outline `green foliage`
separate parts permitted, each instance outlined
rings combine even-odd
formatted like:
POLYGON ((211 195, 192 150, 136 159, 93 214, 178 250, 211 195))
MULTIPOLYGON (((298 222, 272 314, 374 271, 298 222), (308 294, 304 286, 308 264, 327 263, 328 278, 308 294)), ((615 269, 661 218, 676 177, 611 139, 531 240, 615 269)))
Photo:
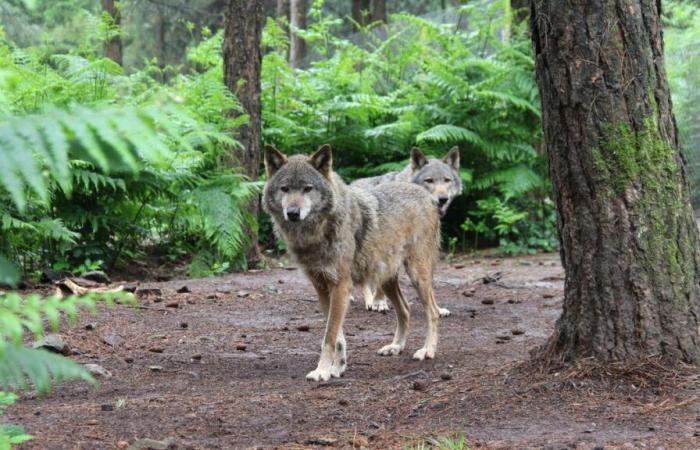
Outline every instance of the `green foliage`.
MULTIPOLYGON (((32 436, 26 434, 21 427, 14 425, 0 423, 0 450, 9 450, 13 447, 11 446, 20 444, 32 439, 32 436)), ((0 419, 1 419, 6 408, 16 402, 17 398, 16 394, 0 391, 0 419)))
MULTIPOLYGON (((351 40, 337 37, 341 21, 322 12, 323 2, 315 2, 310 15, 314 22, 303 35, 318 56, 304 69, 291 69, 286 60, 288 42, 280 24, 269 19, 264 32, 264 42, 271 50, 264 56, 262 80, 264 140, 290 152, 308 152, 327 142, 334 147, 334 163, 342 175, 351 180, 405 167, 410 147, 417 145, 432 155, 442 157, 453 144, 460 146, 465 198, 455 201, 445 222, 446 234, 464 239, 465 232, 477 236, 476 230, 460 227, 468 211, 473 210, 478 200, 493 196, 504 202, 515 199, 525 212, 548 199, 549 185, 544 158, 534 149, 540 145, 539 101, 534 78, 534 68, 526 26, 510 23, 510 16, 502 12, 508 1, 489 4, 480 2, 460 7, 459 14, 469 17, 469 30, 434 23, 405 13, 392 15, 389 27, 377 33, 371 25, 351 40)), ((552 249, 552 245, 540 246, 540 240, 533 240, 530 248, 552 249)), ((501 223, 493 214, 487 221, 501 223)), ((524 234, 521 224, 512 225, 524 234)), ((535 220, 528 215, 523 221, 535 220)))
POLYGON ((26 276, 53 264, 80 270, 86 261, 102 261, 110 269, 148 251, 160 253, 170 259, 202 253, 213 259, 218 267, 246 267, 243 253, 248 237, 242 230, 247 226, 255 229, 255 222, 244 207, 260 186, 231 171, 231 154, 241 146, 227 134, 248 119, 244 116, 233 119, 228 112, 240 108, 222 81, 220 34, 190 50, 196 69, 173 75, 167 84, 161 67, 148 64, 144 70, 126 76, 119 66, 89 50, 68 54, 45 54, 34 48, 20 50, 0 40, 0 155, 9 164, 0 184, 0 251, 21 266, 26 276))
POLYGON ((700 88, 700 72, 698 68, 700 64, 700 5, 692 2, 675 0, 667 2, 664 6, 664 35, 666 58, 666 65, 673 102, 673 109, 678 125, 679 139, 687 161, 689 181, 691 188, 691 199, 695 209, 700 208, 700 109, 700 88))
POLYGON ((531 201, 526 203, 527 209, 517 205, 518 201, 505 201, 493 196, 477 201, 477 209, 468 212, 468 216, 461 226, 462 231, 474 234, 474 247, 478 246, 480 238, 490 243, 497 243, 502 251, 508 254, 515 255, 525 253, 533 253, 537 250, 551 251, 555 249, 558 243, 555 231, 555 215, 554 206, 550 199, 544 198, 538 208, 533 209, 531 201))
POLYGON ((464 436, 457 436, 453 437, 444 437, 438 440, 431 438, 429 441, 410 448, 409 450, 425 450, 429 449, 436 450, 469 450, 470 448, 468 445, 464 436))

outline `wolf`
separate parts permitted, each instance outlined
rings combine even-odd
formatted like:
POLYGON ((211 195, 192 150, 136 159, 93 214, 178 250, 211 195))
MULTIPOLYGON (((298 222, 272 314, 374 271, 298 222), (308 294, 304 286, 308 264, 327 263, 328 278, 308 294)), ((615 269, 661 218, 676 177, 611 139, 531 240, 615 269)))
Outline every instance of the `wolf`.
MULTIPOLYGON (((445 215, 453 199, 462 193, 462 183, 459 175, 460 161, 459 147, 455 146, 441 159, 428 158, 416 147, 412 147, 410 162, 403 170, 390 172, 383 175, 355 180, 350 186, 368 189, 390 182, 403 182, 417 184, 427 190, 436 202, 441 218, 445 215)), ((362 289, 366 309, 375 311, 384 312, 389 310, 388 303, 373 286, 365 284, 362 289)), ((439 308, 441 317, 450 316, 450 311, 445 308, 439 308)))
POLYGON ((379 355, 397 355, 404 350, 410 315, 410 307, 399 286, 399 270, 404 267, 424 307, 428 324, 424 345, 412 355, 417 360, 434 357, 437 349, 439 316, 433 290, 433 273, 437 260, 440 237, 440 220, 436 205, 426 190, 409 183, 386 183, 366 190, 349 186, 332 170, 332 148, 325 144, 310 156, 296 155, 287 157, 272 146, 265 146, 264 158, 267 176, 262 199, 263 208, 272 216, 275 233, 284 240, 289 251, 299 264, 315 289, 327 322, 317 368, 306 375, 307 379, 317 381, 341 376, 347 367, 346 344, 342 327, 353 283, 375 285, 391 300, 397 316, 397 325, 392 342, 378 350, 379 355))

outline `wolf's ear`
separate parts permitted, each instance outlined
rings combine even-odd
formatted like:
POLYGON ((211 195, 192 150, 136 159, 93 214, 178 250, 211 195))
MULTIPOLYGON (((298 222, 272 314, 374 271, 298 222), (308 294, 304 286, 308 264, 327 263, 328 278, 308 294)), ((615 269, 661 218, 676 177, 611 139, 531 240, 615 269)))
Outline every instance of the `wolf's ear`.
POLYGON ((332 155, 331 146, 328 144, 324 144, 313 154, 309 158, 309 163, 325 177, 329 179, 331 174, 332 168, 332 155))
POLYGON ((270 144, 265 145, 264 158, 265 165, 267 177, 269 180, 287 161, 287 157, 274 147, 270 144))
POLYGON ((450 166, 456 171, 459 171, 460 165, 460 155, 458 146, 454 146, 447 154, 443 159, 443 161, 450 166))
POLYGON ((411 167, 414 172, 420 169, 428 163, 426 156, 422 153, 420 149, 414 146, 411 150, 411 167))

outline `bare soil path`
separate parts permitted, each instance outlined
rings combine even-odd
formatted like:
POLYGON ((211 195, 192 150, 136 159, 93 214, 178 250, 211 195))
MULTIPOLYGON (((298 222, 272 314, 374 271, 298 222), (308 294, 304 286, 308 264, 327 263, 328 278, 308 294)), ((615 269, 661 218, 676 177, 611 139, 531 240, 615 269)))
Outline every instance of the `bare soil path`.
POLYGON ((700 402, 694 389, 667 389, 662 386, 611 386, 607 390, 592 382, 559 380, 553 375, 544 381, 524 378, 514 369, 549 335, 562 307, 563 271, 556 255, 539 255, 530 258, 466 260, 454 265, 441 264, 435 278, 438 303, 452 311, 452 316, 442 320, 437 359, 424 362, 413 361, 410 354, 421 345, 425 328, 422 310, 405 279, 402 287, 412 301, 412 327, 406 352, 398 357, 380 357, 375 351, 391 340, 395 321, 394 314, 368 313, 357 300, 350 308, 345 328, 349 351, 349 367, 344 378, 321 384, 306 382, 303 376, 315 367, 324 325, 313 291, 299 270, 280 269, 194 280, 145 283, 140 287, 159 288, 163 295, 144 298, 139 309, 129 306, 102 307, 96 316, 83 315, 77 328, 61 330, 79 362, 100 364, 113 374, 96 389, 82 383, 64 383, 44 400, 26 396, 8 412, 8 420, 24 425, 37 439, 22 448, 65 449, 113 449, 146 438, 171 442, 171 448, 214 449, 253 448, 404 448, 446 435, 463 434, 472 448, 537 448, 556 449, 633 448, 700 449, 700 402), (191 292, 175 292, 185 285, 191 292))

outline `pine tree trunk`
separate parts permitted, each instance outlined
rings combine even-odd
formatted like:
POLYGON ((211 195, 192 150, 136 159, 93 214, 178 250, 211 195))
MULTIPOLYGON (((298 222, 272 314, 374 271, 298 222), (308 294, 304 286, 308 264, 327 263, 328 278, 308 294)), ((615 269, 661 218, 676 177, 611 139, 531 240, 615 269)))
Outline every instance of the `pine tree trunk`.
POLYGON ((290 9, 290 26, 291 30, 289 59, 291 67, 296 68, 300 68, 306 53, 306 42, 294 31, 295 29, 302 30, 306 29, 308 0, 291 0, 290 9))
POLYGON ((700 267, 698 230, 690 205, 685 163, 680 153, 663 56, 660 2, 647 0, 597 0, 561 3, 555 0, 532 0, 530 6, 537 79, 541 95, 544 135, 557 208, 562 260, 566 273, 563 313, 542 355, 551 360, 569 360, 591 356, 599 360, 636 360, 659 354, 677 361, 700 362, 698 319, 700 315, 699 295, 700 267))
POLYGON ((371 22, 375 22, 379 21, 387 24, 386 1, 384 0, 371 0, 371 22))
POLYGON ((370 0, 352 0, 352 17, 355 22, 360 26, 366 26, 369 22, 370 0))
MULTIPOLYGON (((261 37, 263 25, 263 5, 261 1, 245 1, 229 0, 225 16, 225 29, 223 45, 224 69, 224 80, 226 85, 236 96, 249 118, 249 122, 238 129, 235 138, 244 146, 244 150, 233 150, 233 158, 246 176, 252 180, 257 180, 260 165, 261 125, 261 99, 260 95, 261 55, 261 37)), ((246 253, 248 261, 254 263, 261 258, 258 248, 256 230, 247 230, 252 244, 246 253)), ((259 212, 259 198, 250 203, 250 211, 257 220, 259 212)), ((234 110, 232 115, 239 115, 234 110)))
MULTIPOLYGON (((104 46, 105 56, 120 65, 123 65, 122 50, 122 42, 120 36, 114 36, 107 41, 104 46)), ((103 11, 109 14, 112 18, 115 25, 120 27, 121 19, 121 14, 114 0, 101 0, 103 11)))

